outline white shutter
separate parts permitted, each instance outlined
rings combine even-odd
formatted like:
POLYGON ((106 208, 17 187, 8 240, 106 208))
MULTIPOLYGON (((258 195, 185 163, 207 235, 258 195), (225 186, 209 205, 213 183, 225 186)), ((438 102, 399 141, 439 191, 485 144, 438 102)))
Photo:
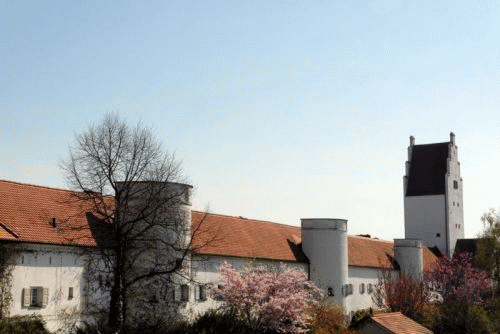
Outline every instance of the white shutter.
POLYGON ((42 301, 41 305, 42 307, 46 307, 48 304, 48 288, 40 288, 40 289, 42 292, 42 297, 41 301, 42 301))
POLYGON ((201 298, 200 292, 201 286, 195 286, 195 301, 199 301, 201 298))
POLYGON ((30 305, 30 289, 28 288, 24 288, 22 289, 23 299, 22 297, 23 303, 23 307, 29 307, 30 305))
POLYGON ((174 300, 177 301, 181 301, 181 288, 178 284, 174 285, 174 300))

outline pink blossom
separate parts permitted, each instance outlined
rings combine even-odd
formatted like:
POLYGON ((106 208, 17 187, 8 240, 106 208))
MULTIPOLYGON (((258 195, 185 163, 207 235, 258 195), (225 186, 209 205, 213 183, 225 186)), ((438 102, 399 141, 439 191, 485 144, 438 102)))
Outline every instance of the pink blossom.
POLYGON ((220 285, 211 287, 211 294, 214 299, 223 302, 224 306, 230 308, 250 326, 254 331, 261 330, 274 330, 285 333, 298 333, 303 332, 303 328, 310 320, 304 308, 318 302, 323 295, 321 290, 308 280, 304 272, 281 265, 277 268, 271 270, 263 266, 246 266, 240 273, 226 262, 220 267, 221 279, 220 285))
POLYGON ((441 258, 431 270, 426 274, 431 288, 440 294, 444 303, 455 303, 478 304, 483 303, 482 296, 491 289, 491 282, 486 274, 472 267, 470 256, 466 253, 461 253, 452 258, 446 257, 441 258))

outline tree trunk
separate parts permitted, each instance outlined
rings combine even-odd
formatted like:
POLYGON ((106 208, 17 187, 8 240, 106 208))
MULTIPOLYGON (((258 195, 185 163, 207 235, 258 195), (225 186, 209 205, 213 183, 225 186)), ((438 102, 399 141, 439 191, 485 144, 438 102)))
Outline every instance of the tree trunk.
MULTIPOLYGON (((125 322, 126 302, 125 304, 126 295, 124 283, 125 252, 123 248, 124 247, 123 243, 119 242, 116 245, 116 265, 113 271, 113 283, 111 291, 109 312, 109 316, 108 320, 111 327, 116 330, 116 333, 120 333, 125 322)), ((121 240, 120 233, 116 233, 116 239, 121 240)))
POLYGON ((109 313, 109 325, 119 333, 123 326, 125 320, 124 303, 124 295, 122 289, 121 275, 116 273, 115 274, 112 290, 111 291, 109 313))

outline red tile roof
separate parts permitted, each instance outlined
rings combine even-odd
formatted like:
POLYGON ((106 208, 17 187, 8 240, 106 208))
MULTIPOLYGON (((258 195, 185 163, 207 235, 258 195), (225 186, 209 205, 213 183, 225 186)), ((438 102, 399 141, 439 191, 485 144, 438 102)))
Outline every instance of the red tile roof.
POLYGON ((202 254, 220 255, 242 257, 304 262, 306 260, 298 246, 301 239, 301 231, 299 227, 280 224, 270 222, 216 214, 193 211, 192 215, 193 231, 202 222, 199 233, 195 233, 193 243, 195 248, 200 248, 198 252, 202 254), (204 247, 200 247, 208 240, 210 241, 204 247))
MULTIPOLYGON (((98 235, 92 219, 87 214, 90 210, 81 206, 81 202, 73 200, 75 192, 64 190, 0 180, 0 240, 86 246, 96 246, 97 240, 102 239, 102 234, 98 235), (56 218, 57 228, 51 226, 52 218, 56 218)), ((307 259, 301 251, 301 227, 279 224, 271 222, 217 214, 192 211, 193 244, 200 254, 256 258, 289 261, 307 262, 307 259)), ((391 268, 393 242, 363 237, 348 236, 349 265, 354 266, 391 268)), ((429 266, 437 258, 425 247, 424 252, 424 265, 429 266)))
POLYGON ((55 244, 66 244, 84 246, 95 246, 95 240, 92 236, 85 213, 88 211, 72 197, 73 192, 64 190, 0 180, 0 240, 14 240, 22 242, 31 242, 55 244), (54 217, 59 227, 55 228, 51 224, 54 217))
POLYGON ((399 312, 393 312, 391 313, 382 313, 376 314, 371 317, 370 321, 385 329, 388 333, 401 334, 432 334, 433 332, 409 318, 405 316, 399 312))
MULTIPOLYGON (((192 218, 194 227, 202 221, 199 233, 194 235, 193 242, 195 248, 200 248, 198 252, 202 254, 220 255, 280 260, 285 261, 308 261, 300 249, 301 237, 301 231, 300 227, 238 217, 193 211, 192 218), (208 239, 208 244, 204 245, 208 239)), ((348 262, 350 266, 372 267, 379 268, 393 268, 392 258, 393 254, 393 242, 370 238, 354 236, 348 236, 348 262)), ((424 266, 430 266, 438 258, 425 246, 424 251, 424 266)))

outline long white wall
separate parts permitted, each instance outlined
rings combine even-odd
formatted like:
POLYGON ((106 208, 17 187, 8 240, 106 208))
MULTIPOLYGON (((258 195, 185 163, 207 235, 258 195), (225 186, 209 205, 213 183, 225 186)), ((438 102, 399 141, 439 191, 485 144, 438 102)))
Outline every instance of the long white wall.
MULTIPOLYGON (((307 273, 308 268, 308 264, 295 262, 285 262, 265 260, 256 260, 245 258, 228 257, 218 256, 208 256, 204 257, 196 257, 192 263, 193 280, 190 284, 190 291, 189 302, 180 303, 185 310, 184 314, 193 315, 202 313, 209 309, 220 305, 209 297, 204 301, 197 300, 196 286, 199 284, 215 284, 220 281, 219 267, 226 261, 236 269, 240 269, 249 264, 256 264, 270 266, 278 266, 282 263, 307 273)), ((342 288, 343 298, 345 301, 345 309, 348 314, 355 311, 372 307, 376 307, 372 299, 373 293, 381 272, 379 268, 349 266, 347 285, 342 288), (350 284, 352 287, 352 293, 348 293, 350 284)), ((330 268, 331 271, 337 268, 330 268)))
POLYGON ((209 297, 204 301, 197 300, 196 286, 200 284, 202 285, 215 284, 221 280, 219 269, 222 264, 226 261, 236 269, 240 270, 245 266, 250 264, 263 265, 271 267, 276 267, 283 263, 285 265, 307 273, 308 269, 307 263, 292 262, 273 260, 265 260, 245 258, 216 256, 208 255, 206 256, 197 256, 193 258, 192 264, 193 282, 189 283, 189 302, 180 303, 180 306, 184 308, 184 313, 188 315, 196 315, 202 313, 211 308, 217 307, 218 303, 209 297))
POLYGON ((348 314, 352 315, 352 312, 363 309, 372 308, 377 308, 372 299, 375 286, 378 282, 381 273, 379 268, 349 266, 348 271, 348 284, 352 285, 352 293, 346 297, 346 310, 348 314))

